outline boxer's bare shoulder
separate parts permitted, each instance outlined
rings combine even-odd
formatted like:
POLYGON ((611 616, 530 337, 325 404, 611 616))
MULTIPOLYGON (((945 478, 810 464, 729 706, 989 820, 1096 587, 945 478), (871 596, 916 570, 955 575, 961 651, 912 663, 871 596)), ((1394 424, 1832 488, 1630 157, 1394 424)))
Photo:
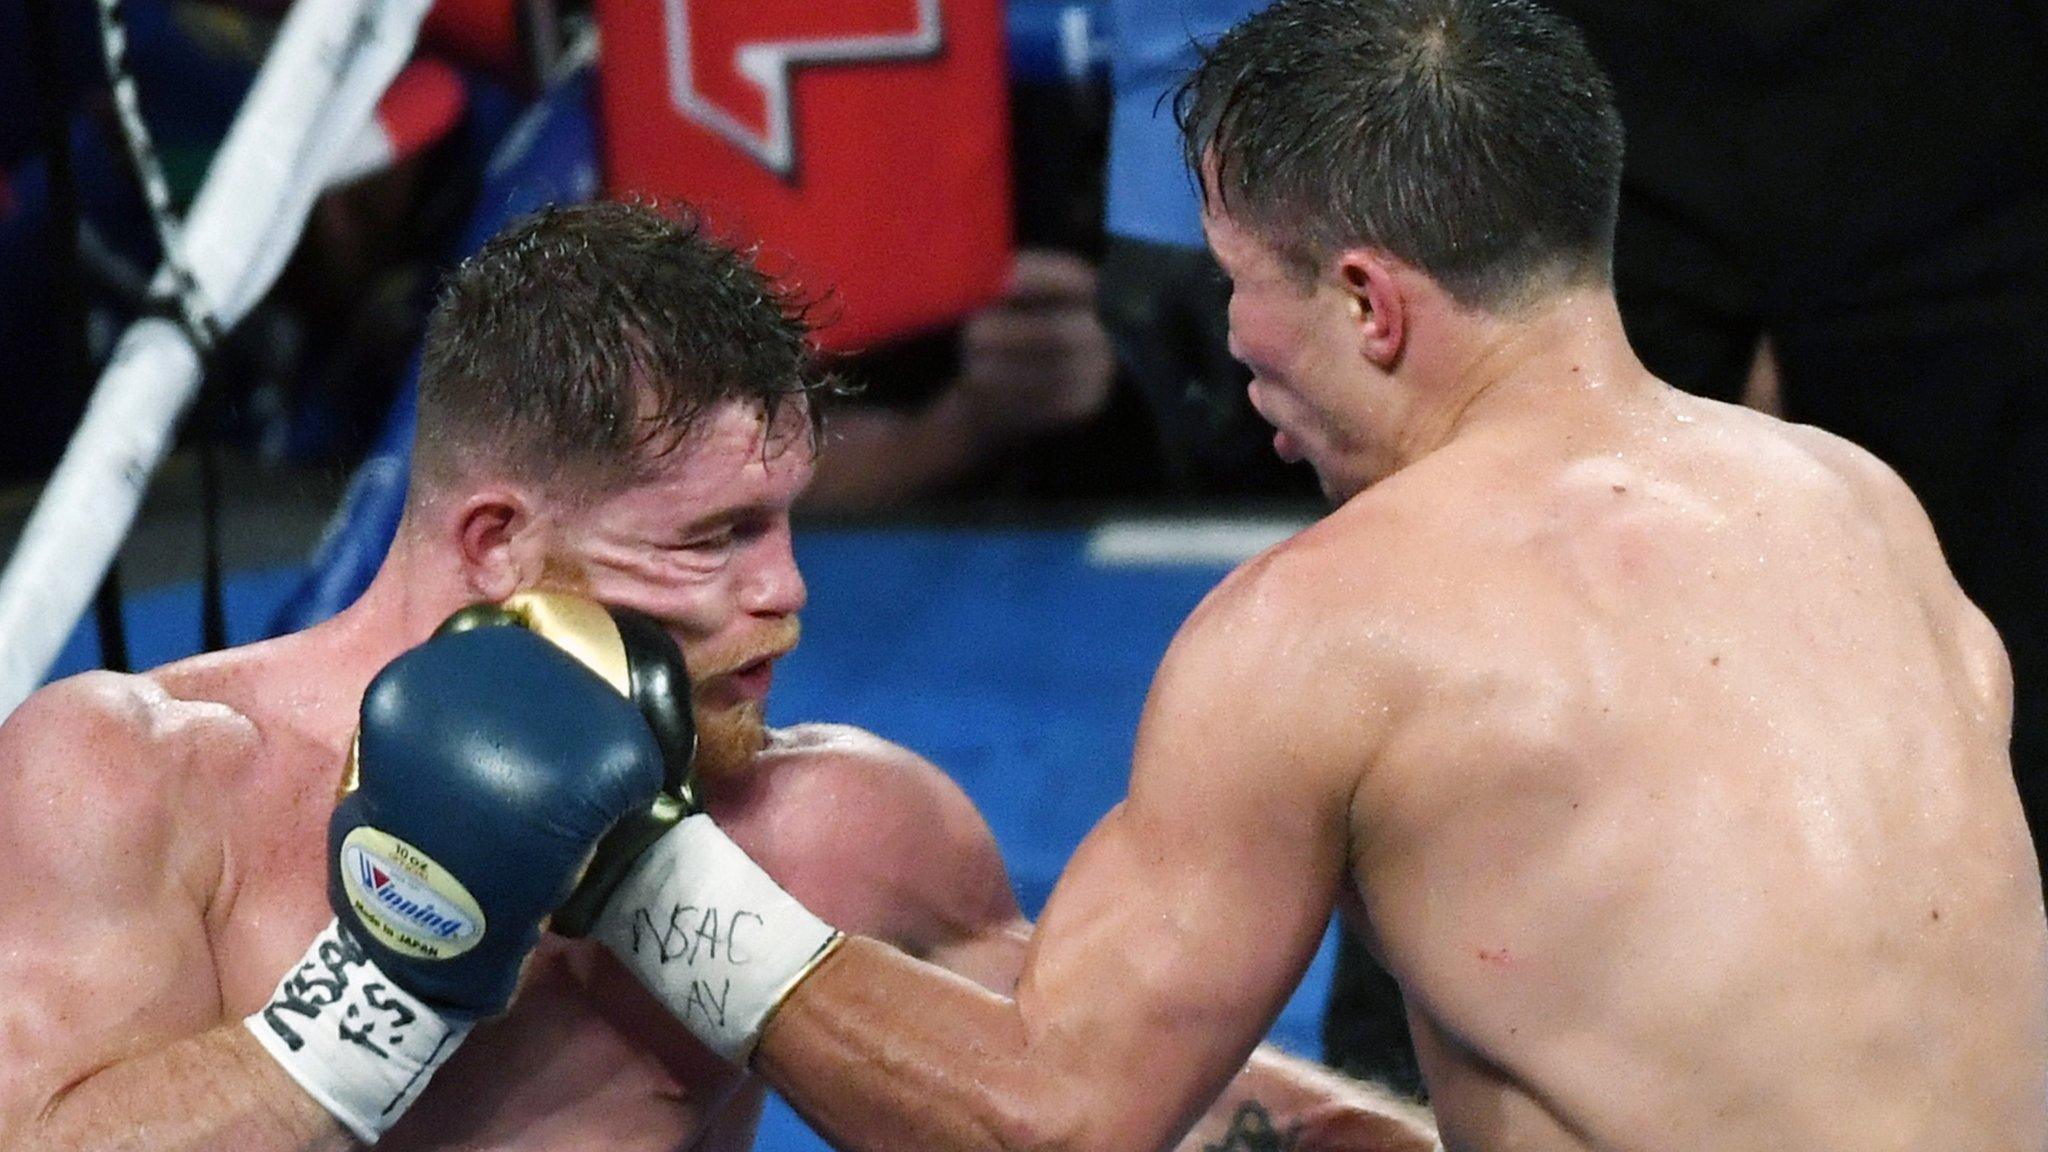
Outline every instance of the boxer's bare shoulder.
POLYGON ((831 922, 885 939, 945 964, 948 947, 995 933, 1006 935, 1021 920, 994 835, 962 789, 928 759, 872 733, 845 725, 808 724, 774 731, 745 788, 712 810, 723 826, 785 886, 831 922))
POLYGON ((251 756, 260 739, 247 717, 216 701, 179 698, 150 677, 93 671, 52 684, 29 698, 0 730, 0 809, 8 813, 1 850, 12 856, 56 850, 71 868, 161 868, 178 851, 204 851, 202 831, 218 807, 209 800, 251 756))
POLYGON ((1156 702, 1178 697, 1199 710, 1226 703, 1229 722, 1256 731, 1293 733, 1298 740, 1316 732, 1328 745, 1328 765, 1343 772, 1363 765, 1414 688, 1411 627, 1428 606, 1415 596, 1436 584, 1439 596, 1454 583, 1428 563, 1432 525, 1374 489, 1236 568, 1211 591, 1183 623, 1161 666, 1152 695, 1156 702), (1245 682, 1263 685, 1256 695, 1243 692, 1245 682), (1369 711, 1354 706, 1361 698, 1376 701, 1369 711))
POLYGON ((223 705, 246 719, 266 744, 288 743, 292 736, 305 736, 326 747, 344 742, 355 721, 355 711, 364 689, 382 659, 361 667, 317 629, 178 660, 147 673, 172 697, 193 702, 208 701, 223 705))
POLYGON ((227 853, 219 806, 209 798, 232 751, 252 747, 256 739, 244 718, 215 703, 177 699, 145 677, 90 672, 36 692, 0 729, 0 872, 7 874, 9 894, 0 904, 0 984, 9 990, 0 1000, 0 1134, 38 1114, 67 1087, 121 1051, 201 1030, 221 1017, 221 989, 212 960, 227 853))
POLYGON ((1930 520, 1920 502, 1897 472, 1864 448, 1831 433, 1810 426, 1788 425, 1786 435, 1836 474, 1849 488, 1859 509, 1882 533, 1896 563, 1909 571, 1928 602, 1928 608, 1946 618, 1946 632, 1955 638, 1978 697, 2009 716, 2012 708, 2013 683, 2010 662, 1996 630, 1986 615, 1966 598, 1946 562, 1930 520))
MULTIPOLYGON (((930 912, 949 920, 962 916, 980 917, 992 908, 1014 910, 1005 870, 992 831, 960 787, 938 767, 909 749, 864 730, 846 725, 806 724, 776 731, 758 761, 756 782, 767 820, 749 823, 764 851, 794 870, 814 871, 881 910, 898 909, 896 928, 907 928, 930 912)), ((792 882, 805 883, 792 871, 792 882)))

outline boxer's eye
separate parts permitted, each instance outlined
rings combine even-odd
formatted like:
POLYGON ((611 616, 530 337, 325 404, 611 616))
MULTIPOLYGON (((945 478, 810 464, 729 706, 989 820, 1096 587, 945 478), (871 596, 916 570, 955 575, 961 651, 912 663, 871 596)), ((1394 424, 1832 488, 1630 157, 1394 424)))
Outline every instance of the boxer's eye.
POLYGON ((720 551, 730 546, 734 540, 734 532, 729 528, 693 537, 683 542, 682 549, 689 551, 707 552, 720 551))

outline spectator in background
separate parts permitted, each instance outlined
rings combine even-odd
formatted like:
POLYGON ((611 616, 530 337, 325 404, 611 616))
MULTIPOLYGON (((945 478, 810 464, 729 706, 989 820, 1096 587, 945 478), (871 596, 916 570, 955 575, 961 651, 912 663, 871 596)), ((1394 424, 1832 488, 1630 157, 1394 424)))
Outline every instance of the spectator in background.
POLYGON ((1102 174, 1107 132, 1107 96, 1092 36, 1074 37, 1071 17, 1081 14, 1083 30, 1096 24, 1092 5, 1073 0, 1008 0, 1011 64, 1008 87, 1016 254, 1006 297, 955 328, 891 345, 838 366, 859 393, 827 407, 826 434, 830 442, 801 508, 810 513, 857 513, 939 501, 1043 507, 1071 497, 1098 503, 1156 493, 1160 478, 1149 414, 1129 389, 1121 386, 1108 338, 1097 318, 1098 264, 1103 248, 1102 174))
MULTIPOLYGON (((1029 249, 1018 253, 1005 299, 967 320, 959 335, 958 365, 946 387, 914 409, 865 403, 836 409, 827 424, 832 450, 822 454, 803 508, 814 513, 871 510, 906 502, 960 481, 1014 445, 1046 433, 1074 427, 1098 415, 1109 401, 1116 369, 1106 337, 1095 317, 1096 273, 1080 256, 1049 249, 1029 249)), ((888 369, 870 363, 869 374, 888 369)))

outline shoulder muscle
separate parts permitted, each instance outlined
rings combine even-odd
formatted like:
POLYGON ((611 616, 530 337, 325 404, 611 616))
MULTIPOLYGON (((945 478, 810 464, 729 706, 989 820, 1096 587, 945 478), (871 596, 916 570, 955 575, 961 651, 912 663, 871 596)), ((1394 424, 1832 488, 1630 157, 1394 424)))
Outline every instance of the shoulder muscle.
POLYGON ((90 673, 56 683, 32 695, 0 729, 0 852, 15 857, 41 849, 61 854, 70 869, 89 876, 100 868, 159 867, 170 841, 209 823, 207 805, 199 802, 214 782, 205 778, 214 764, 238 761, 236 745, 254 746, 254 731, 236 714, 216 704, 177 700, 143 677, 90 673))
POLYGON ((177 701, 143 678, 92 673, 53 685, 32 696, 0 729, 0 868, 10 891, 0 902, 0 937, 12 945, 0 958, 0 1092, 0 1130, 64 1084, 152 1039, 196 1031, 215 1022, 220 1007, 204 924, 206 905, 222 871, 216 824, 190 776, 200 740, 244 738, 245 726, 216 706, 177 701))
POLYGON ((993 833, 967 796, 951 778, 921 755, 864 730, 840 725, 807 725, 782 731, 761 760, 770 781, 770 818, 757 823, 762 858, 779 862, 769 868, 794 893, 842 927, 882 937, 918 953, 1016 919, 1017 907, 993 833))

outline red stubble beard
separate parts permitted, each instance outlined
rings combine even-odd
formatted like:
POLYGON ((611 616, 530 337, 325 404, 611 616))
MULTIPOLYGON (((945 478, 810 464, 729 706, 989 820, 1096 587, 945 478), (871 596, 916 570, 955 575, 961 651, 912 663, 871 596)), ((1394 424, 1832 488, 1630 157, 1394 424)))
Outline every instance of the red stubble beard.
POLYGON ((704 688, 724 676, 762 658, 779 657, 794 648, 800 636, 800 623, 795 616, 784 617, 744 640, 713 649, 701 649, 690 654, 688 663, 692 679, 700 688, 692 695, 698 738, 695 772, 699 779, 714 785, 744 775, 767 744, 764 701, 748 700, 718 708, 706 705, 704 688))

